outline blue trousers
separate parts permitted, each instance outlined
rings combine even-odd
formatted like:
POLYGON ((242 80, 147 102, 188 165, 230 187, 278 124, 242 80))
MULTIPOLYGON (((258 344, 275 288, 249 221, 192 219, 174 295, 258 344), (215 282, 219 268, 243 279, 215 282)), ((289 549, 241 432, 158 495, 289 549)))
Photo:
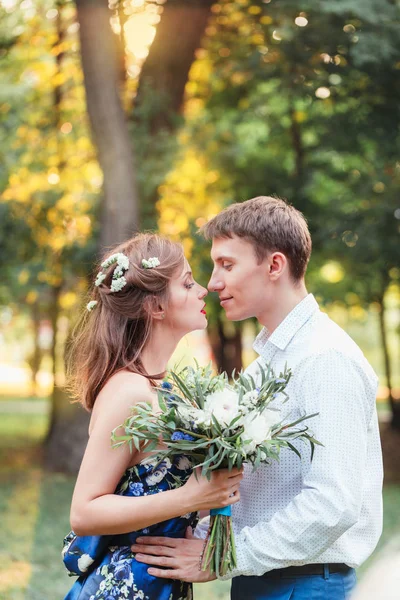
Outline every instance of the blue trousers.
POLYGON ((259 577, 247 576, 240 576, 232 579, 231 600, 348 600, 356 583, 356 576, 353 568, 347 573, 328 573, 324 575, 305 575, 293 577, 277 576, 263 576, 259 577))

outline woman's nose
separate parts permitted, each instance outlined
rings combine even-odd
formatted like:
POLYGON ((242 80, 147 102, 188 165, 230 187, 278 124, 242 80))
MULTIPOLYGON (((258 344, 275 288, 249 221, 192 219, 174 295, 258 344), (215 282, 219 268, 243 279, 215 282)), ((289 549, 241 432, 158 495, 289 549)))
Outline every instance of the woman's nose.
POLYGON ((205 297, 208 294, 208 290, 202 286, 200 286, 199 294, 199 298, 201 299, 205 297))

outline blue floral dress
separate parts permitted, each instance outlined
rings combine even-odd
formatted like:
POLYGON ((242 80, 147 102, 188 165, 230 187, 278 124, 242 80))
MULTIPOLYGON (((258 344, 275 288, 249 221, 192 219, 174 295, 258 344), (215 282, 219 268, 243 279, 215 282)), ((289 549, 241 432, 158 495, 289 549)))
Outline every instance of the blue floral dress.
MULTIPOLYGON (((148 564, 137 562, 129 547, 140 536, 164 536, 182 538, 188 526, 195 527, 197 520, 197 513, 189 513, 180 517, 171 519, 128 534, 111 536, 75 536, 72 531, 64 540, 63 561, 71 575, 80 575, 64 600, 192 600, 192 584, 175 580, 157 578, 147 574, 148 564)), ((161 492, 179 487, 184 484, 192 472, 189 458, 179 455, 172 464, 168 459, 157 465, 153 463, 140 464, 130 468, 125 472, 118 485, 115 494, 127 496, 144 496, 161 492)))

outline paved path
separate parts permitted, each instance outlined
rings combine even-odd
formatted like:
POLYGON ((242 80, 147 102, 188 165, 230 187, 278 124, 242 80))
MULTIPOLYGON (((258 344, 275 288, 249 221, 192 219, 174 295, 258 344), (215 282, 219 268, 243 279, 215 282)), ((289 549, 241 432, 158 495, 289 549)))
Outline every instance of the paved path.
POLYGON ((352 595, 351 600, 399 600, 400 596, 400 536, 389 542, 369 568, 356 588, 355 593, 352 595))

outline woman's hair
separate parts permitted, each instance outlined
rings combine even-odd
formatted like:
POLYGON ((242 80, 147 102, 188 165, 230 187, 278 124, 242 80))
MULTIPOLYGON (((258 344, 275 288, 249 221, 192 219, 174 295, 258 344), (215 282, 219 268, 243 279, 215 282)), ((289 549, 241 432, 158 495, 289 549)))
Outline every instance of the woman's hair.
POLYGON ((277 251, 283 253, 288 261, 291 276, 293 281, 298 282, 304 277, 311 252, 311 239, 306 220, 302 213, 282 199, 275 197, 260 196, 241 203, 236 203, 229 206, 201 227, 200 231, 206 239, 230 238, 235 235, 248 241, 253 245, 258 261, 262 262, 269 253, 277 251))
POLYGON ((172 277, 183 269, 185 260, 182 246, 152 233, 146 233, 137 235, 106 254, 100 264, 116 253, 122 253, 129 259, 129 268, 122 273, 127 283, 117 292, 111 291, 114 270, 118 268, 118 264, 114 263, 99 270, 106 278, 98 277, 91 293, 91 299, 97 302, 95 307, 90 312, 86 311, 76 329, 68 351, 68 386, 75 401, 79 401, 87 410, 91 410, 99 393, 109 379, 117 372, 123 369, 140 374, 150 379, 160 379, 164 374, 147 374, 141 360, 142 352, 152 333, 153 325, 152 312, 167 308, 169 298, 169 284, 172 277), (157 257, 160 265, 149 269, 142 266, 142 259, 146 260, 157 257))

